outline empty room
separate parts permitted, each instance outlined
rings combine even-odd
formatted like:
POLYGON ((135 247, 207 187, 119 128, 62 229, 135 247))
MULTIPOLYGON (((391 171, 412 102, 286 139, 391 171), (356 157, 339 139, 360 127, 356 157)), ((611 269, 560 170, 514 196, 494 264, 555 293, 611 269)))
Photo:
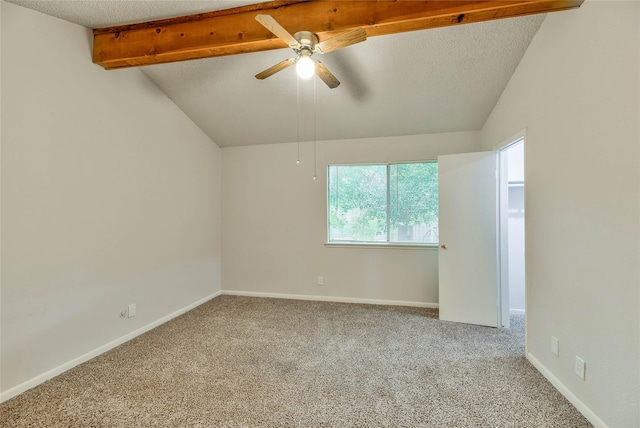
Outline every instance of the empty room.
POLYGON ((631 428, 640 426, 640 2, 611 0, 327 1, 0 0, 0 427, 476 427, 590 427, 631 428))

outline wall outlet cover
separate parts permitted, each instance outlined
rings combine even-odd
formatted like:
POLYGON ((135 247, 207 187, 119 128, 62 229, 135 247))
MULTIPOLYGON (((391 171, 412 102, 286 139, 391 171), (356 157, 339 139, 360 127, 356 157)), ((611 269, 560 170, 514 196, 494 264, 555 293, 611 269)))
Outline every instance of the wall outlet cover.
POLYGON ((575 365, 575 374, 582 379, 585 380, 585 375, 586 365, 585 361, 580 358, 580 357, 576 356, 575 365))
POLYGON ((553 336, 551 338, 551 351, 554 355, 559 356, 559 339, 553 336))

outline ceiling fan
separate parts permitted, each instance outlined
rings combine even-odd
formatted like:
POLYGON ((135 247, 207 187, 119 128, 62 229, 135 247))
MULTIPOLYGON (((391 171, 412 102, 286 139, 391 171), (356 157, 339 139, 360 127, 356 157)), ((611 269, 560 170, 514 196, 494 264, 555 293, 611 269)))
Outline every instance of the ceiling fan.
POLYGON ((296 52, 297 57, 287 59, 259 73, 255 77, 259 79, 264 79, 296 63, 296 71, 301 78, 309 78, 315 74, 331 89, 336 88, 340 83, 334 75, 319 61, 311 58, 314 53, 323 54, 366 40, 366 31, 360 27, 321 42, 314 34, 308 31, 297 31, 293 36, 286 30, 270 15, 258 14, 255 19, 275 35, 286 43, 296 52))

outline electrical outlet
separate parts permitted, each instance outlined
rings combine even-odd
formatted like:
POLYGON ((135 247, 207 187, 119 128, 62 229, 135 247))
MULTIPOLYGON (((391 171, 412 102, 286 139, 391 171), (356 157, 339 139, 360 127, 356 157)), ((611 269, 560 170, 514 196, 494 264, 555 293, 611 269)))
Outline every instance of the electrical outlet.
POLYGON ((324 285, 324 280, 323 276, 318 276, 317 279, 317 285, 324 285))
POLYGON ((582 379, 585 380, 585 375, 586 365, 585 361, 580 358, 580 357, 576 356, 575 365, 575 374, 582 379))
POLYGON ((120 318, 127 318, 128 316, 128 309, 125 309, 120 312, 120 318))
POLYGON ((128 318, 134 317, 136 314, 136 304, 134 303, 128 305, 128 318))
POLYGON ((551 338, 551 351, 555 356, 559 356, 559 339, 553 336, 551 338))

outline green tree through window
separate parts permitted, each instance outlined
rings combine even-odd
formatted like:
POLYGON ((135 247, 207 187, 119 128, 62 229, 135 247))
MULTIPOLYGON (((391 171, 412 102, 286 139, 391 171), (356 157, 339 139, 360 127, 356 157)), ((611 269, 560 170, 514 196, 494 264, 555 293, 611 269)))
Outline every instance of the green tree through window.
POLYGON ((429 244, 438 243, 438 195, 437 162, 421 162, 371 165, 330 165, 328 173, 328 188, 329 242, 399 242, 429 244))

